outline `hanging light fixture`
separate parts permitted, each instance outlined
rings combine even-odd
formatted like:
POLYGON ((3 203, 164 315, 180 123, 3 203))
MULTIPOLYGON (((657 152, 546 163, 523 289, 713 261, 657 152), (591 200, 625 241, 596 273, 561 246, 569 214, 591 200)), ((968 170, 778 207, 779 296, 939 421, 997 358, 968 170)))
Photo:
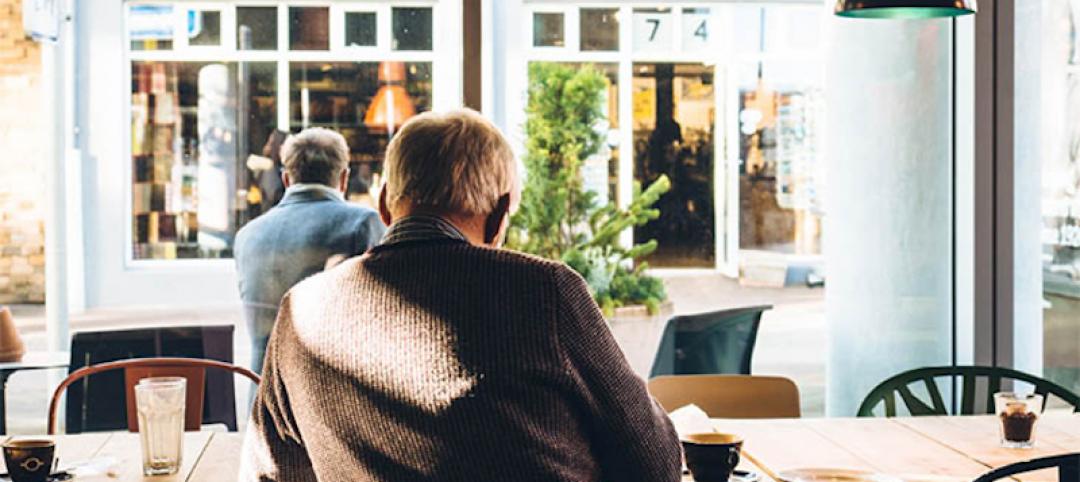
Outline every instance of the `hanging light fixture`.
POLYGON ((914 19, 927 18, 952 17, 976 13, 976 0, 836 0, 834 13, 839 16, 857 18, 914 19))
POLYGON ((369 106, 364 117, 364 123, 371 131, 386 134, 390 137, 410 118, 416 114, 415 106, 405 87, 406 75, 406 65, 402 62, 383 61, 379 66, 378 76, 381 86, 369 106))

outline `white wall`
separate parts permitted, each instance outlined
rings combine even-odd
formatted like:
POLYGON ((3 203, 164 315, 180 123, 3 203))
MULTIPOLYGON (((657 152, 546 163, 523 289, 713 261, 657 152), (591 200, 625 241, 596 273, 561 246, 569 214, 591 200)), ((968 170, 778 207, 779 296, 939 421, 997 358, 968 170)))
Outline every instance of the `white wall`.
POLYGON ((950 20, 887 21, 834 18, 830 20, 826 84, 829 129, 825 149, 828 181, 823 247, 828 274, 825 308, 829 334, 826 409, 831 416, 852 416, 869 390, 884 379, 906 369, 950 363, 952 345, 951 172, 952 168, 951 55, 950 20))

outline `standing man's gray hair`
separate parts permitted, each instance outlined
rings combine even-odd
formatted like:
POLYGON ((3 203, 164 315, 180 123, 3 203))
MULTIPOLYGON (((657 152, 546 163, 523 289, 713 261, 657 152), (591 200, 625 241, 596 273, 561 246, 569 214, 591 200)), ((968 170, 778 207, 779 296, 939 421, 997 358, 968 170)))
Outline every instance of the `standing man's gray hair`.
POLYGON ((332 130, 317 127, 306 129, 288 138, 282 148, 282 156, 284 171, 288 176, 291 183, 316 183, 336 187, 343 172, 349 167, 349 148, 343 136, 332 130))

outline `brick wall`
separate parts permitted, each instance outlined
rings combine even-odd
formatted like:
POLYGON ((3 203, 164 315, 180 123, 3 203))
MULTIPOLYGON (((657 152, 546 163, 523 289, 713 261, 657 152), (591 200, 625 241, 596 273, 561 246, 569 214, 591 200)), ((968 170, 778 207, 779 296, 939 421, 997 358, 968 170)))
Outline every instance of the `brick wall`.
POLYGON ((41 98, 41 60, 38 45, 24 36, 21 17, 21 0, 0 0, 0 303, 40 303, 44 301, 44 250, 45 154, 42 149, 46 140, 41 98))

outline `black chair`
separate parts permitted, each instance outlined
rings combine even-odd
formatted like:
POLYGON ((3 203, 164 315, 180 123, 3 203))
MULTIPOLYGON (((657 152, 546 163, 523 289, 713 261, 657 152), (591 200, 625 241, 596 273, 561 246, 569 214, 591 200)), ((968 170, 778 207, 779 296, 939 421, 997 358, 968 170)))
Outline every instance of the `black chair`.
POLYGON ((995 410, 993 394, 1003 390, 1003 381, 1008 380, 1026 382, 1034 386, 1034 392, 1044 396, 1044 408, 1050 394, 1073 406, 1075 412, 1080 412, 1080 396, 1057 384, 1030 374, 1007 368, 980 366, 943 366, 914 369, 898 374, 882 382, 869 393, 860 406, 857 417, 873 417, 875 408, 883 404, 885 417, 897 417, 897 401, 902 402, 911 416, 940 416, 949 415, 954 411, 949 409, 939 388, 939 383, 960 381, 956 386, 961 395, 958 415, 993 414, 995 410), (911 389, 921 385, 926 390, 930 400, 921 400, 911 389), (985 380, 985 391, 978 395, 979 380, 985 380), (982 409, 977 411, 975 402, 981 398, 984 402, 982 409))
POLYGON ((1057 468, 1059 472, 1058 482, 1080 482, 1080 452, 1064 455, 1041 458, 1014 464, 996 469, 977 478, 974 482, 993 482, 1024 473, 1039 470, 1057 468))
MULTIPOLYGON (((138 358, 173 357, 209 359, 231 364, 233 360, 233 326, 196 326, 184 327, 87 332, 77 333, 72 337, 70 374, 83 367, 114 361, 138 358)), ((122 371, 114 371, 74 382, 68 389, 65 415, 66 433, 125 430, 128 426, 124 375, 122 371)), ((231 431, 237 431, 234 379, 231 373, 214 370, 206 373, 202 420, 203 425, 223 424, 231 431)))
POLYGON ((772 308, 769 304, 699 314, 674 317, 667 322, 649 378, 665 375, 706 375, 719 374, 750 375, 751 361, 760 322, 763 312, 772 308))

